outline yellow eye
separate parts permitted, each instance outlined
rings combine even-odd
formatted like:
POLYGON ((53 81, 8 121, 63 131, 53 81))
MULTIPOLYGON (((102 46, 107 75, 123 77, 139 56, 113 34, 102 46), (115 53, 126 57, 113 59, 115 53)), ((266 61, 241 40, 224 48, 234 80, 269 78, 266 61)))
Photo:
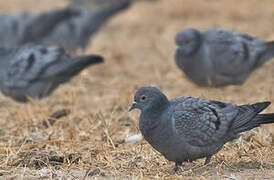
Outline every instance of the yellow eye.
POLYGON ((147 97, 146 95, 142 95, 140 98, 141 103, 142 102, 146 101, 147 97))

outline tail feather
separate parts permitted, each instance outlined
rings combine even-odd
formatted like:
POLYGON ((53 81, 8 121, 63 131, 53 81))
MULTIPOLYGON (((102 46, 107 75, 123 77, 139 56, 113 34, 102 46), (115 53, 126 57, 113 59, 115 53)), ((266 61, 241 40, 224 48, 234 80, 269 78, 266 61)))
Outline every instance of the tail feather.
POLYGON ((101 63, 103 62, 103 58, 101 56, 95 55, 91 55, 87 56, 83 56, 72 58, 74 59, 70 61, 62 68, 63 69, 59 71, 57 76, 65 76, 70 77, 68 76, 73 76, 79 73, 85 68, 90 65, 95 64, 101 63))
POLYGON ((250 130, 261 125, 261 124, 274 123, 274 114, 258 114, 270 105, 270 102, 260 102, 262 103, 258 103, 250 105, 245 105, 239 106, 239 112, 237 117, 235 121, 233 122, 232 127, 235 133, 239 133, 250 130))
POLYGON ((95 64, 102 63, 104 60, 102 56, 96 55, 90 55, 86 56, 82 56, 76 57, 73 59, 78 62, 87 62, 89 64, 95 64))
POLYGON ((262 124, 269 124, 274 123, 274 113, 269 113, 271 114, 260 114, 258 115, 244 126, 243 126, 237 130, 238 133, 250 130, 256 127, 258 127, 262 124))
POLYGON ((262 62, 259 64, 262 64, 267 61, 272 59, 273 57, 274 59, 274 41, 270 41, 265 43, 266 47, 265 51, 262 53, 260 59, 259 57, 259 62, 262 62))
POLYGON ((51 66, 49 66, 45 72, 43 74, 43 78, 52 78, 59 82, 60 83, 65 82, 72 78, 74 76, 81 72, 84 69, 90 65, 95 64, 102 63, 104 58, 98 55, 90 55, 88 56, 83 56, 72 58, 65 56, 62 58, 64 59, 55 64, 51 66))
POLYGON ((254 120, 261 124, 267 124, 274 123, 274 113, 269 113, 265 114, 259 114, 256 116, 256 120, 254 120))

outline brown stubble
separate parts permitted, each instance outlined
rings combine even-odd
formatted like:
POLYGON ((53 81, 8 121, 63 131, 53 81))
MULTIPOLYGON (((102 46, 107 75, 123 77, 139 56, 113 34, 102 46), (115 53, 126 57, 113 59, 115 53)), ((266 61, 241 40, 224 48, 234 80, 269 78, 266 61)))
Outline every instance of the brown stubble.
MULTIPOLYGON (((224 146, 223 150, 213 157, 209 165, 203 167, 203 160, 187 163, 177 174, 170 176, 167 171, 174 165, 167 161, 144 141, 134 144, 123 144, 123 138, 138 133, 138 111, 128 112, 127 108, 133 100, 133 96, 138 87, 146 85, 158 86, 171 98, 184 95, 226 101, 241 104, 267 100, 273 102, 274 63, 270 61, 253 73, 246 83, 240 87, 231 86, 217 89, 211 88, 201 88, 189 82, 176 66, 173 59, 173 51, 175 47, 173 41, 174 35, 179 31, 188 27, 203 29, 214 27, 231 29, 256 35, 266 40, 273 39, 273 2, 268 0, 219 1, 215 0, 205 1, 172 0, 168 1, 161 0, 153 3, 140 2, 135 4, 127 11, 113 18, 93 39, 85 54, 92 53, 99 53, 105 57, 105 63, 90 67, 67 84, 63 85, 49 97, 39 102, 30 102, 26 104, 19 104, 1 95, 0 114, 0 168, 4 177, 47 177, 64 176, 70 178, 76 177, 83 178, 87 173, 87 178, 94 177, 101 179, 118 178, 142 179, 159 178, 212 179, 239 178, 246 179, 253 178, 258 179, 274 177, 273 156, 273 125, 269 125, 244 134, 241 138, 224 146), (50 118, 52 114, 64 109, 69 109, 70 113, 58 119, 47 128, 42 123, 50 118), (46 168, 46 173, 40 168, 46 168)), ((42 0, 37 4, 35 0, 0 1, 0 12, 7 12, 28 10, 33 12, 37 12, 67 5, 66 1, 56 0, 42 0)), ((268 108, 265 112, 274 112, 274 105, 268 108)))

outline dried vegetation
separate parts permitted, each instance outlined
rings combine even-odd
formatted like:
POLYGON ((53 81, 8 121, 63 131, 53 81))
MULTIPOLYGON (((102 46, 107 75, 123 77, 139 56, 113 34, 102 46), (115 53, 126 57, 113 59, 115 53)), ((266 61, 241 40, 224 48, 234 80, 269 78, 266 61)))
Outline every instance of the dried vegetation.
MULTIPOLYGON (((240 139, 228 144, 214 157, 209 165, 203 166, 201 160, 186 164, 180 172, 172 176, 167 173, 173 164, 167 161, 150 147, 145 141, 135 144, 125 144, 121 143, 125 137, 138 133, 138 112, 127 113, 127 108, 130 103, 137 88, 144 85, 154 85, 159 87, 171 98, 176 96, 185 95, 226 101, 241 104, 267 100, 274 102, 273 92, 274 62, 268 62, 252 75, 242 88, 233 86, 216 89, 198 87, 189 82, 176 67, 173 60, 174 45, 173 40, 175 33, 182 29, 189 27, 204 29, 211 27, 232 29, 256 35, 266 40, 274 39, 274 26, 273 22, 274 10, 273 2, 269 0, 227 0, 223 1, 213 0, 206 1, 198 0, 162 0, 152 3, 141 2, 135 4, 127 11, 120 14, 111 20, 93 40, 89 48, 85 53, 98 53, 105 56, 105 64, 91 67, 69 83, 61 87, 50 97, 39 102, 32 102, 25 104, 19 104, 1 95, 0 108, 0 175, 3 179, 12 178, 34 179, 41 178, 59 178, 80 179, 85 178, 112 179, 141 179, 164 178, 205 179, 274 179, 273 132, 273 125, 265 126, 244 134, 240 139)), ((65 1, 57 0, 1 0, 0 5, 0 12, 26 11, 37 12, 67 5, 65 1)), ((266 112, 274 112, 273 104, 266 112)))

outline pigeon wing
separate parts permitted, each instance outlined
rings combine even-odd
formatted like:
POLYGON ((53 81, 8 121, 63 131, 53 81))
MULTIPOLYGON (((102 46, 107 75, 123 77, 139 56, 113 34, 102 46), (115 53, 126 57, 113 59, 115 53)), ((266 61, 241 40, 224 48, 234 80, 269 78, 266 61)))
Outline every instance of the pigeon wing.
POLYGON ((39 79, 42 73, 52 64, 56 63, 64 53, 64 50, 55 46, 47 47, 40 45, 28 44, 18 49, 14 50, 6 60, 6 69, 4 70, 2 75, 4 87, 9 88, 20 88, 27 87, 31 83, 39 79))
POLYGON ((238 112, 237 106, 229 103, 225 103, 217 101, 213 101, 200 99, 196 98, 189 97, 185 98, 176 98, 173 102, 173 106, 172 119, 173 127, 177 135, 185 141, 194 146, 209 146, 215 143, 223 141, 227 137, 224 137, 228 135, 228 131, 232 123, 238 112))
POLYGON ((232 75, 236 76, 241 75, 252 70, 257 58, 264 48, 264 43, 255 37, 250 35, 242 34, 226 30, 218 29, 220 30, 209 30, 204 32, 205 42, 205 46, 208 52, 209 58, 210 59, 215 71, 216 71, 222 75, 226 76, 230 76, 232 75))

